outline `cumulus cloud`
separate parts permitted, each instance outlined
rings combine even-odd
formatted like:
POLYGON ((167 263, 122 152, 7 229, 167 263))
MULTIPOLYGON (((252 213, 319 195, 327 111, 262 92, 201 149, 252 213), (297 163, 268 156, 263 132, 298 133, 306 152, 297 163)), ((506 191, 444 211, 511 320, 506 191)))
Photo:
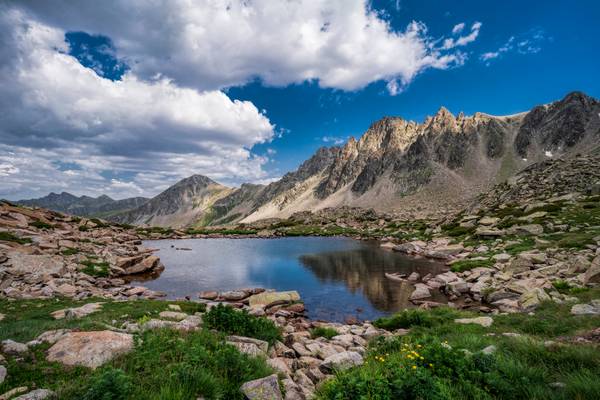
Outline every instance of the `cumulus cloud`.
POLYGON ((112 39, 118 51, 137 76, 146 79, 161 74, 185 86, 208 90, 240 85, 259 77, 267 85, 282 86, 316 79, 321 87, 349 90, 359 89, 375 81, 397 79, 405 84, 427 68, 444 69, 456 64, 459 56, 446 50, 472 42, 478 35, 481 23, 474 24, 469 35, 451 40, 453 44, 442 49, 434 47, 436 40, 429 38, 425 24, 412 22, 402 31, 395 31, 366 0, 300 0, 283 2, 267 0, 221 2, 208 0, 193 2, 160 0, 152 2, 117 0, 109 2, 73 2, 65 0, 41 1, 25 0, 21 4, 49 23, 63 28, 105 35, 112 39))
POLYGON ((460 23, 456 25, 455 25, 452 30, 452 34, 458 34, 463 31, 463 30, 465 27, 465 23, 460 23))
POLYGON ((255 144, 268 141, 274 136, 274 126, 251 102, 232 100, 219 90, 199 92, 195 89, 183 88, 165 78, 144 81, 131 72, 127 73, 118 81, 112 81, 97 75, 92 69, 86 68, 68 54, 63 31, 28 18, 23 12, 11 9, 0 15, 0 40, 3 44, 0 68, 0 134, 2 141, 0 152, 1 175, 0 194, 15 196, 38 187, 41 192, 59 185, 69 188, 99 188, 113 194, 122 192, 155 194, 158 180, 174 179, 200 172, 217 179, 229 180, 260 179, 267 177, 261 166, 268 160, 252 155, 248 149, 255 144), (125 171, 137 177, 135 186, 115 180, 108 180, 99 173, 106 170, 125 171), (52 162, 58 160, 78 165, 76 170, 61 171, 52 162), (148 172, 161 175, 155 181, 137 182, 148 172), (55 179, 39 179, 41 174, 55 179))

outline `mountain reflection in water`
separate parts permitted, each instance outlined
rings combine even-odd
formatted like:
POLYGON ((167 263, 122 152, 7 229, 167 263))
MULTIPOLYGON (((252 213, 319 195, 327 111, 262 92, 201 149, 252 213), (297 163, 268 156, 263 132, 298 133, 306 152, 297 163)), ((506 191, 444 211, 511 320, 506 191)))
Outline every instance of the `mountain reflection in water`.
MULTIPOLYGON (((418 272, 423 276, 428 273, 436 274, 443 270, 443 265, 426 259, 405 257, 391 252, 371 246, 355 250, 303 255, 299 258, 302 264, 312 272, 322 283, 337 282, 342 282, 351 293, 362 293, 376 309, 384 311, 395 311, 411 307, 409 298, 414 288, 410 283, 393 281, 385 277, 385 273, 399 272, 408 275, 413 272, 418 272)), ((436 301, 446 301, 441 293, 431 293, 435 296, 431 300, 436 301)))
MULTIPOLYGON (((159 276, 135 276, 132 281, 154 290, 166 291, 169 299, 187 296, 197 298, 198 291, 209 290, 223 291, 249 287, 260 287, 278 290, 298 290, 305 304, 309 318, 342 322, 347 315, 354 315, 362 319, 372 319, 412 306, 408 301, 412 288, 409 284, 392 281, 385 277, 385 272, 399 272, 407 275, 416 270, 422 275, 438 272, 445 267, 441 264, 424 258, 415 258, 381 249, 378 244, 339 237, 294 237, 271 239, 189 239, 144 241, 146 247, 159 249, 157 253, 166 268, 159 276), (188 251, 177 250, 178 246, 192 249, 188 251)), ((440 296, 432 300, 444 301, 440 296)))

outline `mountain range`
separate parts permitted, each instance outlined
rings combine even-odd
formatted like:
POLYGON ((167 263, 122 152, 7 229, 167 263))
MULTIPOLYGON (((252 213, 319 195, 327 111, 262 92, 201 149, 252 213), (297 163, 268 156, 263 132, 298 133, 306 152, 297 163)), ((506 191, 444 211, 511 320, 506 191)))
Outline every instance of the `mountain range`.
POLYGON ((26 206, 35 206, 54 210, 74 215, 89 217, 109 218, 113 214, 123 212, 137 208, 150 199, 143 197, 136 197, 119 200, 115 200, 106 195, 102 195, 96 198, 88 196, 76 196, 67 192, 63 192, 58 194, 52 192, 46 196, 37 199, 23 200, 16 202, 26 206))
MULTIPOLYGON (((455 116, 443 107, 434 115, 419 123, 398 117, 386 117, 373 123, 359 139, 350 138, 345 145, 321 148, 295 171, 287 173, 279 180, 268 185, 243 184, 238 188, 227 187, 199 174, 185 178, 150 200, 135 200, 141 203, 126 211, 111 213, 105 217, 117 222, 175 227, 217 225, 239 222, 246 223, 268 218, 285 218, 296 212, 342 206, 365 207, 417 217, 441 215, 461 207, 492 185, 504 181, 531 163, 558 156, 568 156, 597 149, 600 142, 600 101, 580 92, 572 92, 559 101, 535 107, 530 111, 508 116, 495 116, 483 113, 466 116, 462 113, 455 116)), ((71 206, 61 210, 49 201, 50 194, 43 203, 31 199, 29 204, 77 214, 81 209, 71 206)))

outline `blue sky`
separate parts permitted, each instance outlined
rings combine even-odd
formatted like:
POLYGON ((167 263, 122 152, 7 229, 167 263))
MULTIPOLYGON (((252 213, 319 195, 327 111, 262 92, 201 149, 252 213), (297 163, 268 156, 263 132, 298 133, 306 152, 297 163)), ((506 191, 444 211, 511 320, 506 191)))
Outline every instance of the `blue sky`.
POLYGON ((105 2, 26 1, 0 6, 0 37, 6 62, 0 76, 2 87, 0 142, 0 197, 23 198, 64 190, 79 194, 97 195, 105 193, 117 198, 135 195, 154 195, 177 180, 197 172, 224 183, 267 182, 297 167, 319 147, 341 144, 350 136, 359 137, 371 123, 387 115, 422 121, 443 105, 454 113, 479 111, 499 115, 513 114, 559 98, 576 89, 600 98, 600 3, 593 1, 460 1, 361 0, 272 2, 264 0, 243 3, 232 0, 226 8, 199 1, 192 5, 165 1, 154 7, 117 0, 105 2))

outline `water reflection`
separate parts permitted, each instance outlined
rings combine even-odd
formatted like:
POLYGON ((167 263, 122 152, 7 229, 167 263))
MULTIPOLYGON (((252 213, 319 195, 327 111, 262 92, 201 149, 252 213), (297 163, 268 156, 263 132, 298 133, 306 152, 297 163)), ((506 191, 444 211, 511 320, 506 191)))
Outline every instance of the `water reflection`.
POLYGON ((201 239, 145 241, 145 246, 159 249, 158 254, 166 268, 159 276, 136 276, 133 281, 138 282, 151 289, 165 291, 169 298, 188 296, 195 297, 198 292, 204 290, 229 290, 246 287, 261 287, 279 290, 298 290, 307 307, 309 318, 340 321, 349 315, 355 315, 357 309, 361 310, 358 316, 364 319, 370 319, 411 306, 408 300, 412 289, 409 285, 387 279, 384 272, 398 272, 406 274, 416 271, 422 274, 438 272, 442 268, 441 264, 425 259, 417 259, 380 249, 376 244, 344 238, 297 237, 274 239, 201 239), (188 247, 191 251, 179 251, 175 247, 188 247))
MULTIPOLYGON (((417 272, 423 275, 430 273, 437 273, 441 272, 443 265, 426 259, 410 258, 376 248, 372 246, 350 251, 303 255, 299 258, 302 264, 313 272, 321 283, 338 282, 343 283, 351 293, 362 293, 377 309, 385 311, 394 311, 410 307, 409 298, 413 288, 409 283, 393 281, 385 277, 385 273, 398 272, 408 275, 413 272, 417 272)), ((443 297, 440 295, 434 300, 443 301, 443 297)))

